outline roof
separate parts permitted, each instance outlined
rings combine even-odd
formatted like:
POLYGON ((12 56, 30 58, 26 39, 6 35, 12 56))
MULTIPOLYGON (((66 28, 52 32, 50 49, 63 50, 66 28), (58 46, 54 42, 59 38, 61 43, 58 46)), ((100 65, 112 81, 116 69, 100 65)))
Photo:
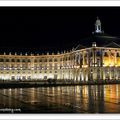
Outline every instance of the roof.
POLYGON ((84 38, 80 40, 79 41, 79 46, 78 44, 76 48, 75 46, 76 50, 84 48, 91 47, 93 42, 96 42, 97 47, 109 47, 116 48, 120 48, 120 38, 118 37, 114 37, 104 33, 95 33, 91 35, 91 36, 84 38))

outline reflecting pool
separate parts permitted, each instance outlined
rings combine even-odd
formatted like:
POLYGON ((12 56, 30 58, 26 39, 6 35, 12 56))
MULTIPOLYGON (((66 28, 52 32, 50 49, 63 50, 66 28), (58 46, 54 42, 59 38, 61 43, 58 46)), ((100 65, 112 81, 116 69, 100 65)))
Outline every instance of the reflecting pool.
POLYGON ((29 88, 20 88, 0 89, 0 113, 48 113, 120 113, 120 85, 116 83, 116 85, 95 85, 73 86, 69 86, 51 87, 47 87, 29 88))

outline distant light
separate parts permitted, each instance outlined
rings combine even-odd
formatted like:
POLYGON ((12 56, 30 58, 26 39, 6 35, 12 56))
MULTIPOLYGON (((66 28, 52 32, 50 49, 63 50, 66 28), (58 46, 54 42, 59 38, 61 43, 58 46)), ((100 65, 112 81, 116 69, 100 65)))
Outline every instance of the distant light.
POLYGON ((92 47, 96 47, 96 42, 93 42, 92 45, 92 47))

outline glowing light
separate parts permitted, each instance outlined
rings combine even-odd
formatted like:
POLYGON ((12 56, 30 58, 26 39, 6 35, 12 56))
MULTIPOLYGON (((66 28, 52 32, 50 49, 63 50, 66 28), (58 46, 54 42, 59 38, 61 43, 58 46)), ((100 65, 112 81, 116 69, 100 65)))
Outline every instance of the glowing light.
POLYGON ((111 67, 115 65, 111 64, 109 66, 111 67))
POLYGON ((89 66, 87 65, 83 65, 83 68, 87 68, 89 66))

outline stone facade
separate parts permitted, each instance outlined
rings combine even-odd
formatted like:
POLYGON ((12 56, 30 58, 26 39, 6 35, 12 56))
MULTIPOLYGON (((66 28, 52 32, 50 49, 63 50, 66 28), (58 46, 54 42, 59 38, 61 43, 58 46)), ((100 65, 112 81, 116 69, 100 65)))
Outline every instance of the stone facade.
MULTIPOLYGON (((0 55, 0 80, 44 80, 51 79, 62 80, 81 81, 85 81, 106 80, 110 80, 114 79, 115 80, 119 80, 120 78, 120 48, 104 47, 97 47, 96 43, 94 42, 95 43, 91 43, 91 47, 82 49, 74 49, 68 52, 53 54, 55 53, 51 54, 47 53, 46 55, 33 55, 35 54, 27 55, 19 55, 15 53, 13 56, 11 53, 7 54, 0 55)), ((95 33, 102 33, 101 28, 101 23, 99 19, 97 19, 95 26, 95 33)))

